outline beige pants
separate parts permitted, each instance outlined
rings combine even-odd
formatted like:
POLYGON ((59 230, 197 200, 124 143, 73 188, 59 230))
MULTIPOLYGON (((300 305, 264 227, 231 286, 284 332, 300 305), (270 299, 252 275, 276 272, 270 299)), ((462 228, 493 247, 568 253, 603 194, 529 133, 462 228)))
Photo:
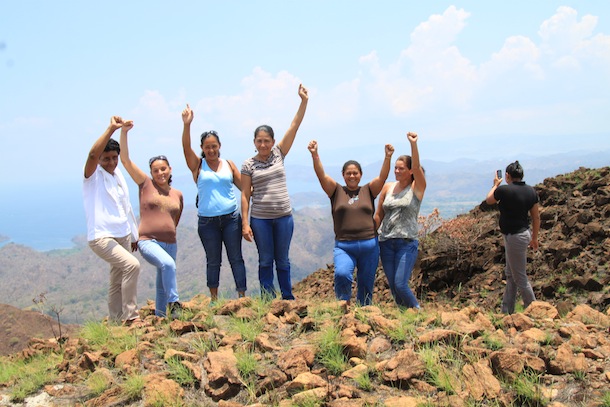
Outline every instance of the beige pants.
POLYGON ((109 237, 96 239, 88 242, 89 246, 95 254, 110 264, 111 268, 110 272, 109 293, 108 298, 109 318, 113 321, 117 322, 134 319, 138 316, 137 311, 137 285, 140 268, 140 264, 137 258, 131 254, 131 237, 127 236, 122 238, 113 238, 109 237))

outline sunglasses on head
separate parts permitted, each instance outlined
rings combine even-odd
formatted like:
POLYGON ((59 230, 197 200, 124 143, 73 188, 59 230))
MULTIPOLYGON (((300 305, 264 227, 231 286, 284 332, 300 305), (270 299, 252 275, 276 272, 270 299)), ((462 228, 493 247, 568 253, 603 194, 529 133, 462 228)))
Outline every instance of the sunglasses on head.
POLYGON ((153 163, 157 160, 162 160, 167 162, 168 164, 168 160, 166 156, 162 155, 157 155, 159 156, 152 157, 149 161, 149 166, 152 166, 152 162, 153 163))

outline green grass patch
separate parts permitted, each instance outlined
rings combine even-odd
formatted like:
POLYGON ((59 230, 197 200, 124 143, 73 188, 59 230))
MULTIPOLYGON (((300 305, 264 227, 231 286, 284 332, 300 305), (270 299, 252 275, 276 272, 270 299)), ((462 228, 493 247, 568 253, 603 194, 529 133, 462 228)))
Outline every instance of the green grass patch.
POLYGON ((321 332, 317 340, 318 352, 316 356, 319 362, 328 369, 329 373, 334 375, 338 375, 345 371, 348 367, 347 358, 344 353, 344 349, 341 340, 339 328, 335 326, 329 326, 321 332))

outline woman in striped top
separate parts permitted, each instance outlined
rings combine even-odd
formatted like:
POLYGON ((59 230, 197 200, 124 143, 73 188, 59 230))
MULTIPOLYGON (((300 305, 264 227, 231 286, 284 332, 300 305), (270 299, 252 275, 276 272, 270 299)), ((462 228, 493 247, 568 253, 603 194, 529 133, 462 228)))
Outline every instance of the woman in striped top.
POLYGON ((259 278, 261 293, 264 297, 275 297, 276 293, 274 285, 273 263, 275 263, 282 299, 293 300, 290 271, 289 250, 294 226, 291 206, 286 184, 284 160, 291 148, 307 107, 308 98, 307 89, 300 84, 298 93, 302 101, 289 128, 282 139, 276 145, 273 130, 270 126, 264 125, 257 127, 254 133, 254 144, 258 154, 244 162, 241 170, 242 192, 241 204, 242 214, 242 234, 247 241, 256 243, 259 255, 259 278))

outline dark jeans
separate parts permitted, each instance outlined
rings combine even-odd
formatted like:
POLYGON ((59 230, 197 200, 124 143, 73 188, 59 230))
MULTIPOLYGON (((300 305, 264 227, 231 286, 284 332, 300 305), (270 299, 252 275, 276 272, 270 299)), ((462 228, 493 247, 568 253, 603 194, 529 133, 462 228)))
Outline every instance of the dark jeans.
POLYGON ((276 291, 274 285, 273 263, 275 262, 277 277, 282 297, 282 299, 293 300, 294 297, 292 293, 289 256, 289 250, 294 228, 294 224, 292 215, 288 215, 277 219, 265 219, 251 218, 251 227, 257 247, 259 255, 259 277, 261 293, 264 296, 268 296, 275 297, 276 291))
POLYGON ((207 217, 199 216, 198 227, 198 233, 206 254, 207 274, 207 286, 210 288, 218 288, 222 256, 222 243, 224 243, 226 252, 231 266, 237 291, 240 292, 246 291, 247 287, 246 282, 246 272, 242 252, 242 227, 241 216, 237 210, 236 212, 230 214, 212 217, 207 217))

